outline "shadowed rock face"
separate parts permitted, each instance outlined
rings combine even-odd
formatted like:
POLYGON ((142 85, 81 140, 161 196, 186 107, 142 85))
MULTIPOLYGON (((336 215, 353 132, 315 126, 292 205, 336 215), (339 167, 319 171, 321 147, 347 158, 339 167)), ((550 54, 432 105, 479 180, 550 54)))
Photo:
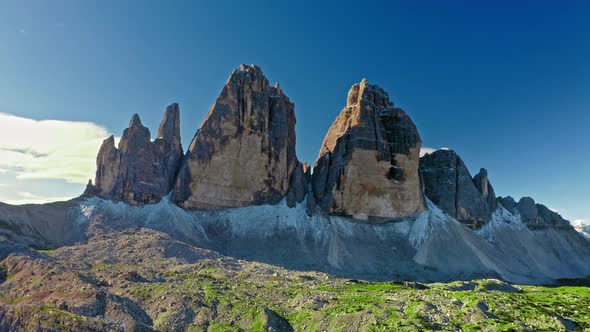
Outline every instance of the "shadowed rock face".
MULTIPOLYGON (((259 67, 255 65, 242 65, 232 73, 189 147, 189 151, 176 183, 174 199, 183 208, 206 209, 214 209, 265 204, 275 204, 288 194, 290 185, 301 186, 301 172, 297 172, 298 179, 291 180, 294 171, 299 164, 295 151, 295 122, 294 105, 278 86, 271 87, 259 67)), ((299 190, 304 188, 294 189, 291 202, 303 200, 299 190)))
MULTIPOLYGON (((535 201, 530 197, 523 197, 513 208, 520 216, 522 221, 528 228, 533 230, 540 229, 546 229, 550 228, 557 229, 571 229, 572 227, 568 221, 564 219, 556 212, 552 211, 544 205, 535 203, 535 201)), ((506 204, 510 206, 513 201, 512 197, 506 197, 501 200, 502 204, 506 204)))
POLYGON ((109 137, 103 142, 97 157, 97 170, 94 185, 89 184, 85 194, 92 194, 111 199, 124 201, 133 204, 156 203, 171 190, 179 167, 183 157, 180 135, 180 117, 178 103, 168 106, 158 132, 158 137, 152 143, 149 129, 143 126, 138 115, 134 114, 116 149, 114 143, 114 136, 109 137))
POLYGON ((424 210, 424 205, 418 172, 419 154, 421 139, 413 122, 403 110, 394 107, 387 93, 379 87, 364 80, 351 88, 348 94, 347 104, 330 128, 323 142, 319 157, 314 167, 312 186, 318 205, 326 212, 353 216, 358 219, 372 218, 376 221, 381 218, 396 219, 414 215, 424 210))
POLYGON ((486 169, 481 169, 479 174, 472 178, 467 167, 459 156, 453 150, 438 150, 422 157, 420 161, 420 171, 424 187, 425 195, 444 211, 459 221, 472 228, 479 228, 490 220, 492 212, 498 207, 493 188, 489 182, 486 169))

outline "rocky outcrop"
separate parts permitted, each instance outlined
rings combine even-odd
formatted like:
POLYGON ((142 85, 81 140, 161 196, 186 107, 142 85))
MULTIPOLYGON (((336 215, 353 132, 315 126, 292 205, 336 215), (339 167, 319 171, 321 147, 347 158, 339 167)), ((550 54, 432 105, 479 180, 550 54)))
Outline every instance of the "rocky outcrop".
POLYGON ((231 75, 191 143, 185 162, 179 174, 175 188, 174 201, 184 208, 205 209, 213 209, 277 203, 291 192, 289 201, 291 205, 302 200, 301 192, 305 186, 302 181, 300 168, 295 151, 295 120, 294 106, 278 85, 271 86, 259 67, 255 65, 240 65, 231 75))
POLYGON ((351 88, 348 94, 347 104, 331 126, 323 142, 319 157, 314 167, 312 185, 317 203, 323 210, 329 213, 347 215, 359 219, 372 219, 378 222, 381 218, 396 219, 414 215, 425 210, 418 171, 421 141, 417 128, 407 114, 402 110, 395 107, 384 90, 364 80, 351 88))
POLYGON ((112 136, 104 140, 97 157, 97 168, 94 186, 90 182, 86 190, 86 194, 99 196, 105 198, 124 201, 131 204, 155 203, 171 191, 183 156, 180 134, 180 116, 178 104, 171 104, 166 110, 158 132, 158 136, 152 143, 149 129, 142 125, 139 115, 134 114, 119 143, 118 148, 115 147, 114 137, 112 136))
POLYGON ((513 197, 509 196, 505 197, 498 197, 498 201, 502 207, 503 207, 512 214, 516 214, 516 209, 517 203, 514 199, 513 197))
POLYGON ((488 173, 485 168, 481 168, 479 173, 473 177, 473 181, 477 189, 481 195, 485 204, 485 214, 486 218, 489 218, 493 212, 498 208, 498 201, 493 188, 488 178, 488 173))
POLYGON ((420 172, 423 182, 425 195, 435 204, 448 214, 471 228, 479 228, 488 221, 493 207, 487 205, 487 197, 494 194, 487 179, 487 174, 484 169, 474 180, 470 175, 469 171, 463 161, 453 150, 441 149, 425 155, 420 159, 420 172))
POLYGON ((520 215, 521 220, 529 229, 533 230, 548 229, 572 229, 570 222, 566 220, 556 212, 551 210, 544 205, 535 203, 534 199, 530 197, 522 197, 517 204, 512 197, 509 196, 504 198, 498 198, 504 208, 506 208, 511 213, 520 215))

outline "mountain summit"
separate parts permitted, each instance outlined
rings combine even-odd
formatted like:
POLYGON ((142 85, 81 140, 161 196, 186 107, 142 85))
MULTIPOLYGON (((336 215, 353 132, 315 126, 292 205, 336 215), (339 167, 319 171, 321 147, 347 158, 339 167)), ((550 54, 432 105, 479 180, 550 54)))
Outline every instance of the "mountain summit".
POLYGON ((327 132, 313 169, 298 160, 295 150, 295 106, 278 84, 272 86, 257 65, 242 65, 231 74, 184 155, 180 139, 180 113, 178 104, 168 105, 154 141, 138 115, 134 114, 117 147, 113 136, 105 139, 98 153, 96 177, 82 197, 70 201, 41 205, 10 206, 0 203, 0 236, 10 244, 0 251, 0 259, 22 247, 53 248, 90 240, 137 227, 154 229, 184 243, 235 257, 302 270, 317 270, 344 277, 389 280, 402 278, 425 281, 444 281, 489 276, 520 283, 549 283, 561 278, 580 278, 590 274, 590 243, 557 213, 527 197, 517 202, 510 197, 496 198, 487 170, 482 169, 473 177, 455 150, 439 150, 419 158, 421 138, 415 125, 406 112, 395 106, 383 89, 365 80, 353 85, 348 94, 346 105, 327 132))
POLYGON ((299 165, 295 150, 295 120, 294 105, 278 85, 270 86, 260 67, 253 65, 242 65, 232 73, 195 136, 189 148, 188 153, 175 186, 174 201, 184 208, 213 209, 265 204, 277 204, 290 190, 291 178, 295 170, 299 165))

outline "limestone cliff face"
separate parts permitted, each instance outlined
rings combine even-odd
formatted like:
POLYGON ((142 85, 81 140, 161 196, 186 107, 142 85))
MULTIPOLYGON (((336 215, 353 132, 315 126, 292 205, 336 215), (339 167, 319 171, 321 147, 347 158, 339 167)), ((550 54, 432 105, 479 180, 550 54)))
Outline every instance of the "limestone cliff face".
MULTIPOLYGON (((240 65, 231 75, 191 143, 187 156, 176 182, 174 198, 175 202, 184 208, 205 209, 214 209, 264 204, 275 204, 288 194, 290 187, 302 185, 300 171, 296 172, 296 179, 292 179, 293 174, 299 164, 295 151, 295 120, 294 106, 278 85, 271 86, 259 67, 255 65, 240 65)), ((291 203, 302 200, 300 192, 292 187, 291 203)))
POLYGON ((379 87, 364 80, 351 88, 348 94, 347 104, 331 126, 323 142, 318 159, 314 167, 312 185, 317 203, 322 209, 330 213, 348 215, 358 219, 373 219, 377 221, 386 219, 397 219, 417 214, 425 209, 418 170, 421 139, 413 122, 403 110, 394 107, 387 93, 379 87))
POLYGON ((468 169, 461 158, 453 150, 438 150, 432 153, 427 154, 421 158, 420 171, 424 186, 425 195, 434 203, 444 211, 459 221, 473 228, 477 228, 486 222, 486 204, 481 194, 476 187, 468 169))
POLYGON ((551 228, 554 229, 572 229, 570 222, 566 220, 556 212, 552 211, 544 205, 535 203, 534 199, 530 197, 522 197, 517 203, 512 197, 508 196, 503 198, 499 197, 500 204, 511 213, 520 215, 521 220, 530 230, 539 230, 551 228))
POLYGON ((468 169, 461 158, 453 150, 438 150, 422 157, 420 163, 420 171, 424 187, 424 194, 444 211, 459 221, 472 228, 479 228, 490 220, 491 215, 498 205, 494 191, 488 179, 487 171, 483 169, 472 179, 468 169))
POLYGON ((119 143, 118 148, 115 147, 113 135, 106 139, 101 146, 97 158, 97 170, 94 185, 89 184, 86 191, 87 194, 92 194, 111 199, 124 201, 131 204, 141 204, 157 202, 171 191, 183 155, 180 137, 180 117, 178 105, 173 103, 167 108, 158 133, 158 137, 152 143, 149 129, 143 126, 138 115, 134 114, 119 143))

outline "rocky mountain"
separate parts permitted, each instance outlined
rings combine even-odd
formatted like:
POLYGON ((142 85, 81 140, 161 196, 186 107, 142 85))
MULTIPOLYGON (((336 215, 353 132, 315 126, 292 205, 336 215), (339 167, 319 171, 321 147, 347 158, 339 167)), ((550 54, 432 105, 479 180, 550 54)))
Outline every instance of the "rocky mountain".
POLYGON ((546 229, 550 228, 557 229, 565 229, 569 230, 572 229, 570 222, 561 217, 557 212, 552 211, 544 205, 535 203, 533 199, 529 197, 523 197, 517 203, 512 197, 508 196, 503 198, 499 197, 498 199, 505 208, 512 213, 518 214, 525 225, 530 229, 546 229))
POLYGON ((167 108, 156 138, 152 142, 149 130, 142 125, 138 115, 134 115, 116 148, 113 137, 106 139, 98 152, 96 178, 83 196, 70 201, 43 205, 12 206, 0 203, 0 258, 31 248, 56 248, 139 228, 147 228, 163 232, 177 241, 232 257, 267 263, 293 269, 320 271, 343 277, 388 280, 444 281, 488 277, 523 283, 549 283, 561 278, 580 278, 590 274, 590 243, 556 213, 526 197, 517 202, 509 197, 497 199, 485 168, 472 177, 463 161, 453 150, 438 150, 419 159, 421 140, 416 127, 405 111, 395 107, 384 90, 364 80, 350 88, 346 105, 326 134, 314 169, 298 160, 295 151, 295 120, 294 105, 278 85, 271 86, 259 67, 242 65, 232 73, 195 136, 185 156, 180 141, 180 117, 178 105, 173 104, 167 108))
POLYGON ((487 170, 482 168, 476 176, 472 177, 462 159, 454 151, 447 149, 441 149, 425 155, 420 160, 420 172, 423 183, 425 195, 444 211, 472 229, 477 229, 489 222, 493 212, 499 207, 493 188, 488 179, 487 170))
POLYGON ((348 94, 346 106, 337 117, 325 137, 321 147, 319 157, 315 164, 312 179, 313 192, 319 206, 329 213, 352 216, 357 219, 368 219, 384 221, 416 215, 425 209, 418 170, 421 141, 417 128, 407 114, 401 109, 395 107, 384 90, 364 80, 352 86, 348 94))
POLYGON ((302 166, 298 161, 295 151, 295 120, 294 106, 278 84, 271 86, 259 67, 255 65, 242 65, 232 73, 193 139, 175 185, 174 199, 182 208, 213 209, 265 204, 276 204, 288 194, 292 204, 302 201, 305 188, 302 166))
POLYGON ((94 186, 90 182, 86 191, 86 195, 95 195, 106 198, 123 201, 132 204, 145 204, 158 202, 161 198, 168 194, 172 188, 183 156, 180 134, 180 114, 178 104, 173 104, 167 107, 164 117, 160 125, 156 139, 152 142, 149 129, 143 126, 138 114, 133 115, 127 129, 126 128, 116 149, 113 135, 105 139, 98 153, 97 160, 97 168, 94 186))

